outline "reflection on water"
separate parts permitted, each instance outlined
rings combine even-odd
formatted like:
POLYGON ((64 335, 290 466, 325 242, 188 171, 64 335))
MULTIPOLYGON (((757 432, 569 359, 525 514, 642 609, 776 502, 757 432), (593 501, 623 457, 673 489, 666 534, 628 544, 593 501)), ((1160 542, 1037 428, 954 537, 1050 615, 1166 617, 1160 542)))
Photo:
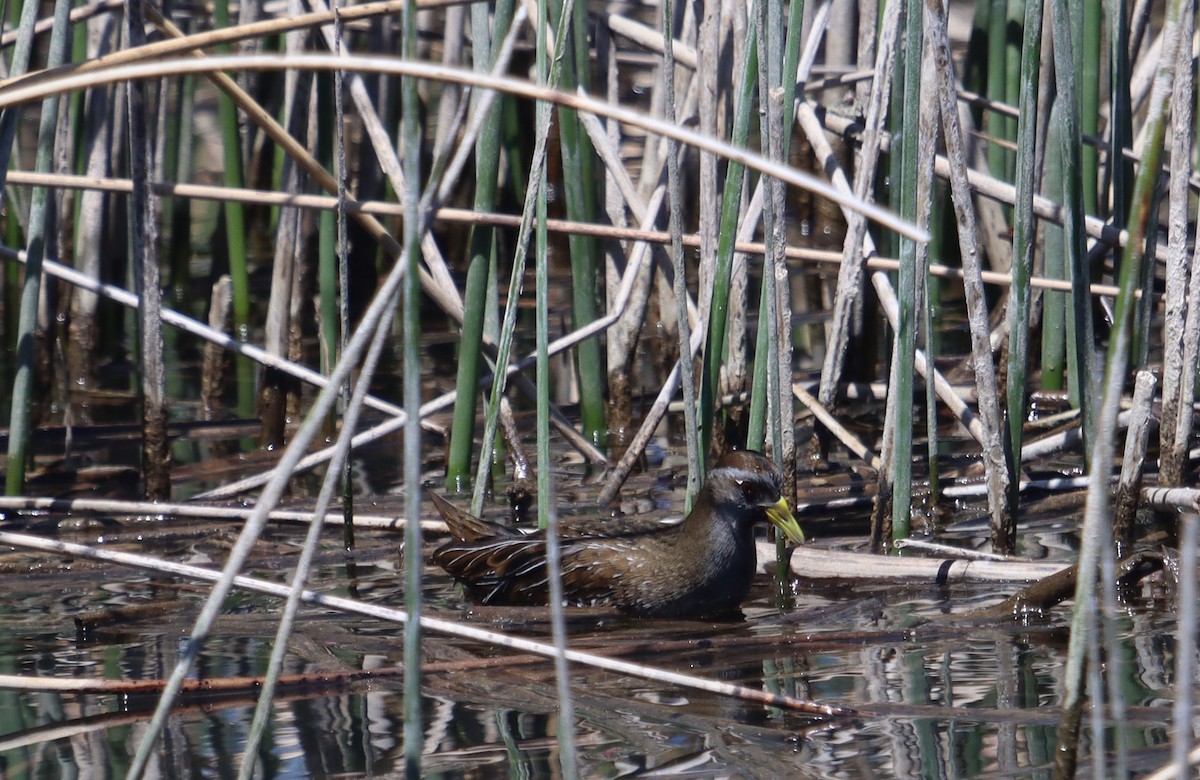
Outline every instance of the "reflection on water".
MULTIPOLYGON (((994 585, 947 588, 857 582, 796 583, 794 606, 783 612, 772 605, 773 587, 764 576, 746 607, 744 622, 640 621, 583 611, 568 627, 574 648, 603 650, 640 663, 863 710, 856 721, 821 722, 800 714, 573 666, 577 733, 585 776, 618 777, 653 771, 661 776, 892 777, 1051 776, 1066 616, 1058 611, 1042 625, 959 624, 955 617, 1010 592, 994 585)), ((35 557, 19 552, 5 558, 9 586, 0 609, 0 672, 35 677, 141 680, 169 675, 201 602, 203 590, 125 569, 80 563, 19 577, 10 573, 35 557), (155 603, 169 605, 164 612, 141 611, 155 603)), ((429 775, 451 777, 558 777, 553 675, 548 663, 526 658, 505 662, 503 652, 430 634, 426 638, 425 756, 429 775)), ((290 687, 279 696, 260 760, 261 777, 385 776, 403 770, 402 680, 398 674, 342 687, 290 687)), ((0 771, 6 778, 122 775, 138 743, 155 697, 0 691, 0 771)), ((1106 723, 1106 751, 1123 738, 1136 766, 1153 766, 1165 757, 1173 664, 1172 618, 1164 592, 1149 589, 1131 598, 1118 623, 1121 672, 1125 704, 1132 709, 1119 732, 1106 723)), ((159 745, 154 772, 163 777, 228 777, 238 768, 255 701, 244 696, 184 700, 159 745)), ((287 674, 390 668, 400 665, 401 627, 309 608, 292 642, 287 674)), ((265 672, 280 604, 263 596, 234 594, 195 672, 200 678, 247 677, 265 672)), ((404 602, 392 533, 360 532, 352 582, 334 531, 321 558, 315 586, 388 606, 404 602)), ((523 635, 544 638, 549 634, 540 613, 463 608, 453 585, 431 568, 426 581, 432 612, 523 635)), ((156 552, 172 559, 221 561, 227 545, 220 534, 190 535, 185 522, 156 525, 166 543, 156 552)), ((297 549, 304 527, 273 527, 255 562, 257 576, 279 579, 297 549)))

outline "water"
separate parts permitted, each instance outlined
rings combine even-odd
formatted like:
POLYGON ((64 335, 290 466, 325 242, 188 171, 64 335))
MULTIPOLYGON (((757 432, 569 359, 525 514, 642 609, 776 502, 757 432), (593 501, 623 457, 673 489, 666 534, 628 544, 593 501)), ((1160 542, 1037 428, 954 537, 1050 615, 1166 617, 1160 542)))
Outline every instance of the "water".
MULTIPOLYGON (((870 561, 840 580, 791 579, 783 602, 769 577, 761 575, 739 621, 636 620, 590 609, 570 613, 570 646, 644 665, 858 711, 856 717, 831 719, 571 664, 577 739, 583 777, 1051 777, 1069 604, 1022 623, 964 618, 1014 592, 1018 585, 899 583, 874 577, 870 561)), ((118 566, 19 551, 0 554, 5 596, 0 602, 0 674, 63 680, 152 681, 171 674, 208 587, 118 566)), ((276 696, 258 775, 269 778, 387 776, 403 772, 402 626, 306 606, 290 645, 286 673, 295 676, 276 696)), ((554 672, 545 660, 428 632, 425 638, 423 766, 427 775, 443 777, 559 777, 554 672)), ((122 776, 156 704, 155 695, 36 691, 30 681, 0 689, 0 778, 122 776)), ((1161 575, 1126 596, 1113 623, 1115 653, 1104 655, 1105 672, 1118 682, 1128 714, 1100 721, 1107 759, 1121 741, 1136 772, 1165 764, 1174 691, 1174 583, 1161 575)), ((73 430, 73 458, 63 461, 62 428, 37 448, 38 495, 137 498, 138 449, 130 394, 113 400, 80 394, 94 414, 93 424, 73 430)), ((12 516, 7 529, 219 569, 236 538, 237 522, 52 514, 12 516)), ((230 777, 241 764, 257 691, 251 683, 236 692, 185 696, 173 711, 151 767, 158 777, 230 777)), ((172 448, 175 498, 180 499, 272 466, 279 454, 258 449, 256 419, 178 427, 172 448)), ((393 608, 405 604, 398 531, 359 529, 353 556, 343 553, 340 528, 329 528, 311 586, 318 590, 393 608)), ((257 677, 267 668, 281 604, 274 598, 234 591, 195 668, 194 677, 211 680, 257 677)), ((800 484, 801 502, 818 506, 800 518, 813 545, 861 547, 869 515, 869 496, 854 509, 820 510, 821 501, 862 495, 872 476, 853 460, 835 460, 800 484)), ((428 614, 545 642, 550 637, 544 611, 471 607, 439 568, 425 567, 428 614)), ((1024 496, 1020 553, 1041 561, 1072 561, 1078 546, 1079 498, 1024 496)), ((399 433, 354 453, 353 474, 358 513, 401 515, 399 433)), ((622 512, 679 514, 684 478, 671 441, 656 441, 648 473, 635 476, 620 494, 622 512)), ((307 526, 272 523, 250 559, 249 574, 282 583, 295 563, 307 526)), ((983 506, 960 498, 927 523, 937 541, 977 548, 988 538, 983 506)), ((592 511, 602 475, 557 446, 556 490, 572 511, 592 511)), ((974 464, 973 446, 943 435, 945 479, 974 464)), ((1081 459, 1072 453, 1035 466, 1049 474, 1078 474, 1081 459)), ((292 497, 308 509, 318 481, 310 475, 292 480, 292 497)), ((432 447, 425 462, 427 485, 441 486, 441 453, 432 447)), ((868 438, 882 426, 873 406, 853 415, 868 438)), ((173 413, 184 420, 202 419, 193 401, 181 401, 173 413)), ((1085 734, 1080 763, 1091 774, 1092 738, 1085 734)), ((380 388, 395 389, 395 365, 380 388)))
MULTIPOLYGON (((938 777, 1008 776, 1050 777, 1068 615, 1062 606, 1038 622, 966 621, 963 614, 997 602, 1016 586, 903 584, 860 578, 831 581, 796 579, 789 584, 793 603, 780 608, 774 585, 764 574, 744 608, 744 619, 724 622, 631 619, 596 611, 571 612, 569 644, 629 661, 861 711, 858 717, 834 720, 571 665, 583 776, 938 777)), ((7 593, 0 611, 0 672, 38 678, 145 680, 168 676, 203 600, 204 588, 130 569, 17 551, 3 557, 7 593)), ((375 620, 306 607, 289 652, 288 675, 394 669, 369 680, 287 686, 279 695, 259 768, 262 777, 388 776, 403 769, 402 627, 375 620)), ((447 777, 558 777, 553 672, 548 662, 430 633, 425 638, 424 754, 427 775, 447 777)), ((9 778, 120 774, 129 761, 156 701, 154 697, 6 690, 0 693, 0 767, 9 778)), ((1119 725, 1105 720, 1105 740, 1125 739, 1134 768, 1146 770, 1166 761, 1174 662, 1172 584, 1158 579, 1129 594, 1114 624, 1120 657, 1105 662, 1120 681, 1129 713, 1119 725)), ((173 712, 153 768, 158 776, 228 777, 237 771, 256 698, 251 692, 185 698, 173 712)), ((41 534, 149 553, 216 568, 234 540, 234 526, 186 520, 66 522, 40 521, 41 534)), ((329 530, 312 586, 319 590, 398 608, 404 601, 396 532, 360 530, 352 559, 340 551, 340 530, 329 530)), ((264 674, 281 603, 263 596, 234 592, 195 670, 205 680, 264 674)), ((543 611, 470 607, 440 570, 425 568, 430 614, 548 642, 543 611)), ((298 552, 306 526, 273 524, 255 553, 250 573, 281 582, 298 552)), ((1025 549, 1047 559, 1068 559, 1061 517, 1033 515, 1025 549)), ((626 506, 661 512, 682 499, 653 474, 626 488, 626 506)), ((394 496, 369 510, 383 514, 401 503, 394 496)), ((389 461, 367 470, 377 478, 389 474, 389 461)), ((833 525, 812 521, 816 536, 827 536, 833 525)), ((575 485, 579 496, 595 495, 596 485, 575 485)), ((966 532, 945 537, 963 544, 966 532)))

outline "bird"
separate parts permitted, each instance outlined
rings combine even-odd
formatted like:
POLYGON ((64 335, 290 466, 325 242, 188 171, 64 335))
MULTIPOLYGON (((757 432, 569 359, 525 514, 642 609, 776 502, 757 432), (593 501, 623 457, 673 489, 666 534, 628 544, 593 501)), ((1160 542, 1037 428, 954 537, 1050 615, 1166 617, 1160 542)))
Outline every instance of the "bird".
MULTIPOLYGON (((776 526, 791 543, 803 543, 803 534, 783 495, 782 475, 774 463, 758 451, 740 450, 723 455, 714 465, 690 513, 680 522, 671 525, 643 520, 594 521, 581 528, 578 520, 558 523, 562 586, 565 606, 609 606, 635 617, 699 617, 736 612, 749 592, 757 564, 753 527, 764 520, 776 526)), ((472 516, 434 493, 429 496, 455 538, 436 549, 432 560, 461 583, 472 600, 485 605, 546 605, 548 600, 546 532, 525 533, 472 516)))

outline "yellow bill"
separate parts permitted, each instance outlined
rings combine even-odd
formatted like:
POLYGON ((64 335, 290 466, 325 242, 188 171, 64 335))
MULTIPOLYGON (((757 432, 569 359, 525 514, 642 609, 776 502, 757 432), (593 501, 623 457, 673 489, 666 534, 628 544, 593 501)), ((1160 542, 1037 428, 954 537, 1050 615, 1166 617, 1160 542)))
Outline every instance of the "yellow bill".
POLYGON ((790 542, 797 544, 804 543, 805 537, 791 511, 785 498, 780 498, 776 503, 766 508, 766 514, 770 522, 782 532, 790 542))

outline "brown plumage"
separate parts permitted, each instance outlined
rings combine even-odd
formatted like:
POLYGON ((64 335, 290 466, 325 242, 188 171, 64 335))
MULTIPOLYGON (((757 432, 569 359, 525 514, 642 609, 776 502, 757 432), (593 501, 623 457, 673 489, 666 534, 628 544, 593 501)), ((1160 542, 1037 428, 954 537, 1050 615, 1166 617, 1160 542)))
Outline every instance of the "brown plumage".
MULTIPOLYGON (((773 463, 758 452, 740 451, 725 455, 716 463, 690 514, 682 522, 668 525, 643 521, 596 521, 582 528, 579 522, 560 523, 561 573, 566 603, 573 606, 609 605, 632 614, 646 616, 681 616, 715 614, 737 610, 749 591, 757 563, 752 527, 763 520, 774 524, 794 543, 804 538, 782 495, 782 477, 773 463)), ((546 545, 544 532, 527 534, 479 519, 430 494, 455 539, 436 550, 432 559, 465 585, 470 596, 481 604, 544 605, 547 601, 546 545)))

